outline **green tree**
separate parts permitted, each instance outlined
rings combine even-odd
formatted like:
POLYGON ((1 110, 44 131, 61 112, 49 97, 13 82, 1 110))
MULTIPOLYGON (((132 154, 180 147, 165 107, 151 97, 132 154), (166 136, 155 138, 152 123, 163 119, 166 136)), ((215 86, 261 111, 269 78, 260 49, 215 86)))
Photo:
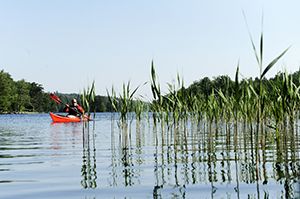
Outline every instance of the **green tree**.
POLYGON ((212 93, 213 87, 212 81, 207 77, 204 77, 204 78, 200 80, 193 83, 189 88, 189 89, 193 95, 196 95, 201 94, 205 96, 205 98, 206 100, 211 93, 212 93))
POLYGON ((233 91, 232 92, 233 84, 234 84, 230 77, 227 75, 220 75, 222 76, 217 76, 219 77, 214 78, 213 82, 213 86, 215 90, 220 90, 226 95, 232 95, 233 91))
POLYGON ((0 72, 0 112, 8 112, 12 111, 12 105, 13 99, 15 96, 16 95, 14 82, 10 75, 2 70, 0 72))
POLYGON ((55 105, 53 101, 49 98, 49 94, 43 92, 44 89, 42 85, 35 82, 31 82, 33 83, 30 83, 30 89, 29 93, 31 100, 32 109, 33 111, 42 112, 47 112, 55 109, 55 105))
POLYGON ((13 105, 13 110, 19 112, 27 111, 31 110, 31 105, 29 92, 30 90, 30 83, 27 82, 23 79, 16 82, 15 83, 16 90, 16 94, 14 98, 12 103, 13 105))

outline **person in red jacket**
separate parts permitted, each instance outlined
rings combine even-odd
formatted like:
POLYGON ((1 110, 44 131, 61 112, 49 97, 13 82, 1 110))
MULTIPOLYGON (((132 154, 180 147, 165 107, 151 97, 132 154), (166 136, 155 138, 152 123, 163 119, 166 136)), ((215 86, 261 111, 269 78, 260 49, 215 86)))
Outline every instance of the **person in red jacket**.
POLYGON ((68 115, 71 115, 81 117, 79 116, 84 115, 84 109, 78 104, 76 99, 72 99, 71 104, 72 105, 66 104, 66 105, 64 109, 64 112, 68 112, 68 115))

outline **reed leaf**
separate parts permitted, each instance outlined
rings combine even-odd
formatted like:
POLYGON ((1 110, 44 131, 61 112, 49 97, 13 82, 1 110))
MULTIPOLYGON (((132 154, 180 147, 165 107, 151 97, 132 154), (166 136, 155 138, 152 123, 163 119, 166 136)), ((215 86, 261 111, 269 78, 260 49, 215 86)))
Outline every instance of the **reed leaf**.
POLYGON ((107 94, 108 98, 109 101, 114 111, 118 111, 117 107, 117 103, 116 94, 113 86, 112 85, 111 94, 112 95, 110 95, 108 90, 106 89, 107 94))
POLYGON ((275 65, 284 54, 288 51, 290 47, 288 47, 288 48, 284 50, 281 54, 268 64, 266 68, 264 70, 260 77, 262 79, 269 70, 275 65))
MULTIPOLYGON (((261 67, 261 64, 260 59, 257 52, 256 47, 254 43, 254 41, 251 33, 249 27, 247 20, 247 18, 244 11, 242 11, 244 18, 248 33, 248 34, 250 38, 251 43, 254 54, 255 54, 256 60, 259 66, 261 67)), ((261 50, 262 48, 263 44, 262 46, 261 44, 261 50)), ((262 42, 262 39, 261 40, 262 42)))
MULTIPOLYGON (((260 42, 260 67, 262 70, 263 60, 263 50, 264 44, 263 37, 264 39, 263 30, 263 24, 264 16, 262 13, 261 31, 260 42)), ((261 75, 261 70, 260 73, 261 75)))
POLYGON ((239 92, 239 62, 238 62, 235 76, 235 91, 236 93, 239 92))

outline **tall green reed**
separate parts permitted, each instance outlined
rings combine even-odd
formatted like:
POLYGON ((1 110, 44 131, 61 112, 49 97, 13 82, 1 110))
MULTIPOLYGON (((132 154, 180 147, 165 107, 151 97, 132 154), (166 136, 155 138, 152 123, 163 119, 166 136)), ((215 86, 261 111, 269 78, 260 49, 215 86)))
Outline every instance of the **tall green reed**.
POLYGON ((252 35, 250 32, 245 13, 243 12, 244 19, 247 27, 248 33, 251 43, 252 47, 257 63, 259 67, 259 86, 258 101, 259 105, 257 115, 257 122, 260 123, 262 118, 264 114, 264 104, 265 106, 264 99, 264 95, 265 89, 262 81, 265 76, 270 70, 283 56, 288 51, 290 47, 286 48, 280 55, 275 58, 268 64, 264 67, 263 68, 264 48, 264 43, 263 24, 263 16, 262 19, 262 26, 261 30, 259 47, 259 51, 258 51, 253 39, 252 35))
MULTIPOLYGON (((91 87, 89 87, 86 89, 84 89, 82 94, 81 95, 81 99, 83 107, 88 115, 89 116, 90 116, 90 112, 91 112, 92 105, 95 101, 96 92, 95 91, 95 83, 93 80, 93 84, 92 82, 91 87)), ((95 114, 95 109, 94 112, 95 114)))
POLYGON ((108 98, 111 104, 114 111, 119 112, 120 112, 120 119, 122 122, 126 122, 128 118, 128 114, 131 112, 135 111, 135 107, 137 112, 138 110, 143 108, 141 104, 138 104, 143 102, 140 99, 139 103, 136 103, 135 105, 135 95, 140 86, 138 86, 134 89, 132 90, 130 85, 130 81, 129 80, 127 84, 123 83, 122 88, 122 94, 121 92, 117 98, 117 96, 114 87, 112 87, 111 93, 111 95, 107 89, 107 92, 108 98))

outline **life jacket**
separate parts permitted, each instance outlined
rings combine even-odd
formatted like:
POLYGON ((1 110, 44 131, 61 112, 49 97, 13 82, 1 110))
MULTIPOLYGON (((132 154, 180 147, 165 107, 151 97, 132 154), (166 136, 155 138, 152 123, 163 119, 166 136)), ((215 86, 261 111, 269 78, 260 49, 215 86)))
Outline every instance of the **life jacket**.
POLYGON ((77 103, 77 106, 70 105, 70 106, 65 108, 64 110, 66 113, 67 111, 69 115, 80 116, 82 116, 80 115, 84 113, 84 112, 83 108, 79 105, 77 103))

